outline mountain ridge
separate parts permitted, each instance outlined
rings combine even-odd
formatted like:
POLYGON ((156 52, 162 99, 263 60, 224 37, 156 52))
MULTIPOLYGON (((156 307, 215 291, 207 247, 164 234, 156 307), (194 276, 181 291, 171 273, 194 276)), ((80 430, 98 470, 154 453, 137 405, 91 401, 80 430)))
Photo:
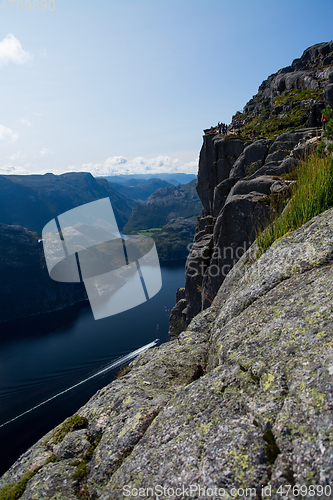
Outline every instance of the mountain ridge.
POLYGON ((110 198, 118 225, 122 229, 126 223, 136 202, 119 193, 113 189, 105 179, 96 179, 89 173, 73 173, 57 175, 52 174, 38 175, 0 175, 0 182, 1 197, 0 204, 0 220, 6 224, 15 224, 27 227, 29 230, 36 231, 41 234, 44 225, 56 216, 77 206, 106 197, 110 198))

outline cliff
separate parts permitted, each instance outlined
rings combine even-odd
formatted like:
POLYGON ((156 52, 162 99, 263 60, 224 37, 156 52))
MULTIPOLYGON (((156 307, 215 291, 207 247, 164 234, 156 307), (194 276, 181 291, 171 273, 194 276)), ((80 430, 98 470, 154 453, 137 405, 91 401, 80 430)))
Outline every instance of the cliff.
MULTIPOLYGON (((44 499, 65 498, 71 500, 79 498, 122 499, 129 490, 129 498, 135 498, 135 488, 155 488, 158 484, 175 490, 169 497, 164 493, 158 498, 179 498, 175 489, 195 485, 223 490, 223 498, 235 498, 234 488, 252 488, 253 498, 261 498, 262 487, 271 488, 271 498, 294 498, 286 493, 288 485, 307 488, 302 498, 313 498, 311 484, 329 488, 333 478, 333 410, 332 388, 333 352, 333 209, 329 209, 275 244, 257 260, 255 242, 226 277, 212 305, 194 318, 187 329, 176 339, 143 354, 130 364, 130 371, 100 391, 72 417, 46 435, 24 454, 0 480, 0 498, 44 499)), ((199 498, 195 490, 187 498, 199 498)), ((151 489, 146 498, 155 498, 151 489)))
POLYGON ((276 208, 269 203, 272 194, 287 199, 291 182, 285 178, 292 168, 296 168, 305 153, 315 148, 321 141, 321 110, 327 105, 333 106, 333 41, 319 44, 305 50, 301 58, 294 60, 291 66, 281 69, 262 83, 257 94, 246 104, 242 113, 238 112, 233 118, 227 136, 206 133, 200 154, 197 189, 203 208, 202 214, 199 218, 192 248, 187 260, 185 275, 185 289, 178 292, 179 299, 170 316, 170 338, 176 336, 191 320, 194 316, 211 304, 219 288, 230 270, 255 239, 256 232, 269 221, 276 208))

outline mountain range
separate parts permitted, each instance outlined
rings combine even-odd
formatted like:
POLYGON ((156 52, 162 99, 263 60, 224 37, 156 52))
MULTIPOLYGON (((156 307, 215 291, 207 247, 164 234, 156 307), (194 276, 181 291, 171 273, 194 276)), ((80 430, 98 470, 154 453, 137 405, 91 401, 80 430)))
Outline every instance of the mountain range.
POLYGON ((78 206, 101 198, 110 197, 115 216, 121 230, 127 222, 133 209, 137 202, 114 190, 105 179, 96 179, 89 173, 68 173, 60 175, 48 174, 43 175, 12 175, 0 176, 0 221, 5 224, 22 226, 41 234, 43 226, 56 216, 78 206))

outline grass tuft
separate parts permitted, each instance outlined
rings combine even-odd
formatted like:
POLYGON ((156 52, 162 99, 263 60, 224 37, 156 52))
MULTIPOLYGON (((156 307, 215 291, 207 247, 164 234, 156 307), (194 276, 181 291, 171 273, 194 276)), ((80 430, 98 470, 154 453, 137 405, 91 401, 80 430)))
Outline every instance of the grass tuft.
POLYGON ((34 477, 41 468, 42 467, 38 467, 32 471, 28 472, 23 476, 21 480, 16 483, 9 484, 2 489, 0 493, 0 500, 15 500, 20 498, 24 492, 27 483, 30 479, 34 477))
POLYGON ((333 206, 333 160, 331 156, 327 155, 323 157, 315 153, 306 158, 302 163, 294 172, 296 179, 296 183, 292 189, 292 198, 280 217, 270 223, 268 227, 258 234, 256 240, 258 248, 258 257, 263 253, 277 240, 290 231, 297 229, 317 215, 333 206))
POLYGON ((60 443, 64 438, 67 433, 74 430, 83 429, 88 427, 88 422, 87 418, 80 416, 76 414, 67 419, 54 430, 53 435, 53 443, 56 444, 60 443))

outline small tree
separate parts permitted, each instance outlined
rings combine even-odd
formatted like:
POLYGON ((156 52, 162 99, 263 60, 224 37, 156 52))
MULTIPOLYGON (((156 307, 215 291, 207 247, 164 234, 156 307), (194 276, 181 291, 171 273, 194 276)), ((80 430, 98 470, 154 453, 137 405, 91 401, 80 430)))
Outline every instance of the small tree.
POLYGON ((328 105, 327 104, 324 110, 322 110, 322 114, 324 115, 327 120, 326 124, 325 125, 325 129, 324 136, 328 139, 333 139, 333 112, 332 108, 328 105))

